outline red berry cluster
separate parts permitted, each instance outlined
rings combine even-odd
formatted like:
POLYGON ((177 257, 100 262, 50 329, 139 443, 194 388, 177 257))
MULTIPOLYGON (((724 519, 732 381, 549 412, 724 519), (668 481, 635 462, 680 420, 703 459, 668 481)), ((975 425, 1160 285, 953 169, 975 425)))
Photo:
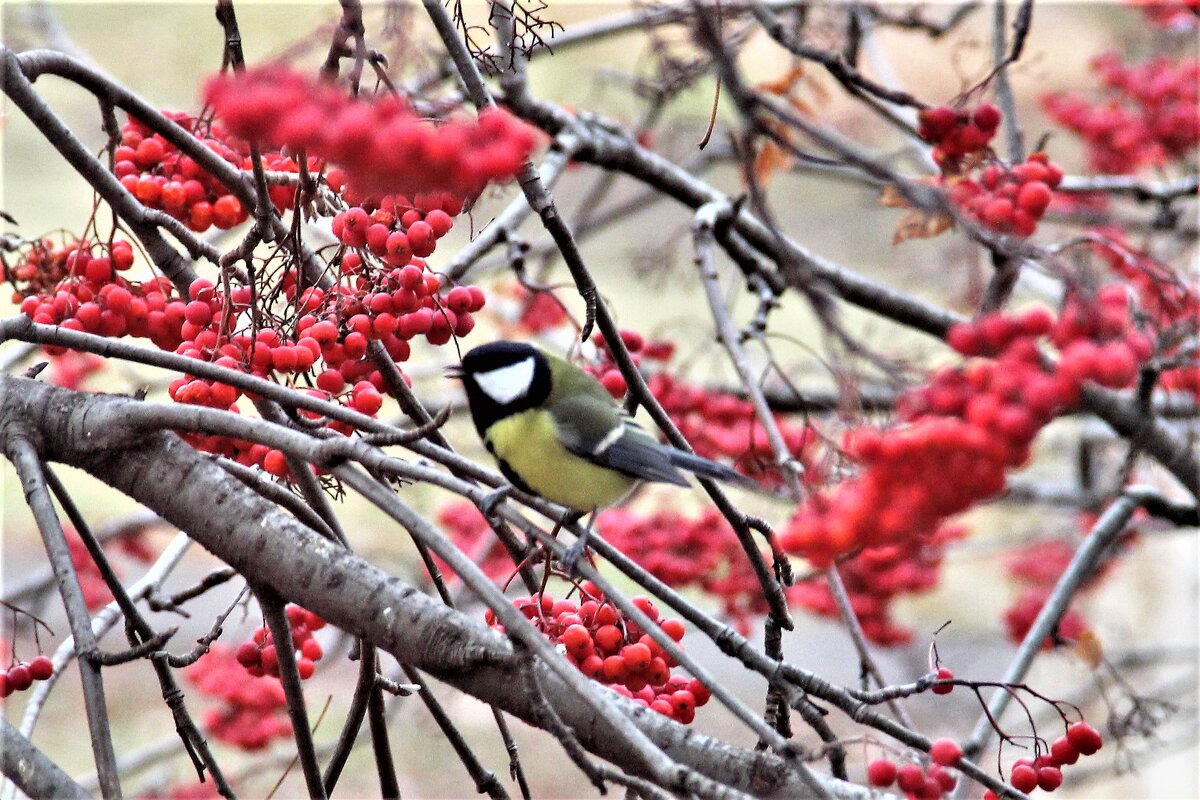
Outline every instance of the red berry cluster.
POLYGON ((1200 61, 1190 58, 1174 61, 1164 55, 1133 66, 1126 64, 1115 53, 1107 53, 1094 58, 1092 65, 1106 92, 1098 99, 1071 93, 1049 93, 1042 98, 1043 107, 1051 118, 1080 136, 1084 141, 1092 168, 1102 173, 1120 174, 1132 173, 1145 166, 1160 166, 1168 161, 1191 158, 1200 139, 1200 61))
POLYGON ((918 115, 918 134, 922 140, 934 145, 932 156, 936 162, 945 172, 959 172, 967 156, 979 153, 988 147, 1002 119, 1001 111, 994 104, 984 103, 973 109, 958 109, 948 106, 940 106, 921 110, 918 115))
POLYGON ((752 620, 768 611, 760 585, 733 530, 717 510, 710 507, 704 509, 696 516, 685 515, 674 508, 662 508, 648 515, 626 508, 609 509, 598 516, 596 528, 607 541, 656 577, 678 590, 699 589, 720 599, 723 612, 741 631, 748 632, 752 620))
POLYGON ((88 551, 86 546, 73 527, 64 526, 64 532, 70 555, 87 608, 94 611, 105 606, 114 599, 98 567, 88 551))
MULTIPOLYGON (((302 680, 310 678, 315 670, 315 662, 323 658, 324 650, 313 636, 313 632, 327 625, 321 617, 294 604, 286 606, 286 613, 291 629, 291 644, 295 654, 297 669, 302 680)), ((251 639, 241 644, 235 652, 236 661, 244 667, 254 677, 279 676, 278 654, 269 629, 265 626, 255 629, 251 639)))
POLYGON ((1126 0, 1127 4, 1140 9, 1149 23, 1157 27, 1182 32, 1193 31, 1200 20, 1200 0, 1126 0))
MULTIPOLYGON (((468 555, 489 579, 501 583, 516 571, 512 560, 475 504, 465 499, 449 501, 439 509, 437 516, 440 526, 456 547, 468 555)), ((454 575, 443 561, 435 556, 435 561, 444 574, 454 575)))
POLYGON ((558 327, 568 321, 568 315, 561 303, 548 291, 532 292, 519 285, 514 290, 520 305, 516 325, 525 334, 537 334, 558 327))
MULTIPOLYGON (((692 723, 696 708, 708 702, 711 692, 699 681, 670 673, 676 664, 669 654, 635 623, 606 601, 602 593, 588 581, 581 586, 582 603, 567 599, 557 600, 546 594, 517 598, 512 602, 583 674, 646 707, 684 724, 692 723)), ((631 601, 676 642, 681 642, 685 632, 684 624, 678 619, 662 619, 653 602, 645 597, 634 597, 631 601)), ((493 613, 488 610, 487 623, 498 626, 493 613)))
POLYGON ((73 351, 68 351, 60 355, 51 357, 50 362, 49 379, 55 385, 71 389, 81 389, 90 376, 103 370, 106 363, 104 359, 93 354, 73 351))
POLYGON ((21 661, 12 665, 6 670, 0 670, 0 698, 6 698, 15 692, 23 691, 29 688, 36 681, 49 679, 53 674, 54 668, 51 659, 44 655, 39 655, 28 663, 21 661))
MULTIPOLYGON (((596 348, 596 362, 584 366, 588 371, 601 382, 609 393, 616 399, 621 400, 628 390, 627 382, 617 366, 603 334, 597 333, 592 336, 592 341, 596 348)), ((644 361, 665 362, 670 360, 675 350, 674 344, 667 341, 647 340, 638 332, 628 329, 618 331, 622 342, 629 352, 634 363, 640 367, 644 361)))
MULTIPOLYGON (((110 337, 130 336, 147 338, 162 349, 176 349, 183 341, 183 327, 188 317, 184 301, 174 297, 171 285, 166 279, 158 278, 142 282, 128 280, 119 273, 130 269, 134 262, 132 245, 127 241, 118 239, 111 242, 72 241, 59 248, 51 248, 48 243, 37 244, 26 253, 14 272, 24 277, 31 266, 36 274, 26 280, 20 278, 14 300, 19 300, 21 311, 38 323, 110 337)), ((62 348, 47 348, 53 355, 65 352, 62 348)))
POLYGON ((921 763, 911 762, 898 765, 890 759, 880 758, 870 762, 867 767, 867 780, 870 785, 879 788, 887 788, 894 784, 903 792, 908 800, 937 800, 957 786, 957 777, 944 766, 938 763, 933 763, 926 769, 921 763))
POLYGON ((1154 326, 1168 335, 1161 338, 1176 345, 1166 348, 1161 354, 1165 360, 1183 364, 1161 372, 1160 383, 1164 388, 1184 392, 1200 397, 1200 359, 1193 353, 1189 356, 1187 352, 1188 333, 1195 331, 1200 322, 1200 293, 1195 276, 1182 275, 1129 244, 1120 230, 1106 229, 1098 232, 1111 241, 1112 245, 1096 244, 1095 251, 1111 271, 1134 288, 1141 308, 1151 319, 1154 326))
POLYGON ((961 367, 938 370, 925 385, 905 395, 897 406, 906 427, 885 433, 869 427, 849 431, 843 449, 864 468, 860 474, 829 493, 814 495, 801 506, 779 538, 781 546, 824 567, 856 549, 897 543, 933 530, 945 519, 1003 490, 1006 470, 1025 464, 1033 438, 1055 415, 1077 403, 1081 385, 1088 380, 1113 388, 1129 386, 1152 349, 1148 339, 1132 328, 1127 296, 1120 285, 1103 288, 1094 299, 1071 294, 1057 321, 1041 308, 1018 315, 994 313, 951 328, 946 341, 963 356, 989 356, 961 367), (1059 363, 1051 371, 1044 368, 1038 341, 1048 336, 1061 352, 1059 363))
MULTIPOLYGON (((946 544, 966 536, 967 528, 957 525, 943 525, 930 534, 910 537, 889 545, 865 548, 852 557, 839 561, 837 565, 853 609, 867 638, 883 646, 895 646, 911 641, 913 631, 894 622, 892 606, 895 601, 905 596, 930 590, 938 584, 946 544)), ((788 600, 820 615, 837 618, 839 612, 825 580, 819 576, 787 589, 788 600)))
MULTIPOLYGON (((412 257, 424 258, 434 253, 437 241, 451 230, 453 223, 452 217, 461 212, 462 203, 446 193, 442 195, 418 195, 412 203, 403 195, 389 195, 377 200, 363 200, 336 215, 332 221, 332 233, 347 246, 367 251, 388 267, 401 267, 410 263, 412 257)), ((337 186, 340 170, 331 174, 331 185, 337 186)))
POLYGON ((520 171, 536 142, 532 130, 504 109, 485 109, 474 122, 451 121, 435 124, 422 118, 401 98, 393 95, 356 100, 333 84, 315 82, 280 64, 211 78, 205 89, 205 98, 234 135, 324 158, 344 168, 358 191, 381 194, 447 191, 461 198, 476 196, 489 181, 510 179, 520 171))
MULTIPOLYGON (((1043 608, 1051 593, 1052 587, 1040 586, 1027 587, 1010 608, 1005 610, 1003 617, 1006 633, 1010 641, 1017 643, 1022 642, 1043 608)), ((1090 631, 1090 625, 1084 617, 1074 610, 1067 610, 1061 618, 1056 631, 1058 639, 1071 642, 1076 641, 1090 631)), ((1051 651, 1056 645, 1056 638, 1048 635, 1042 644, 1042 649, 1051 651)))
MULTIPOLYGON (((1032 759, 1022 758, 1014 762, 1009 773, 1009 784, 1015 789, 1024 793, 1029 793, 1039 788, 1047 792, 1055 791, 1063 783, 1063 767, 1075 764, 1081 756, 1091 756, 1103 747, 1103 739, 1101 733, 1085 721, 1068 725, 1064 735, 1050 744, 1049 752, 1032 759)), ((998 796, 988 789, 984 794, 984 800, 998 800, 998 796)))
MULTIPOLYGON (((486 301, 479 288, 459 286, 440 296, 441 282, 418 258, 386 272, 366 265, 357 251, 343 254, 338 284, 328 290, 315 287, 300 289, 296 270, 284 270, 280 283, 287 306, 276 319, 262 299, 267 290, 259 289, 257 300, 263 312, 252 326, 241 321, 256 293, 248 285, 232 288, 228 307, 224 293, 203 277, 193 282, 186 297, 179 297, 165 278, 131 282, 118 274, 133 265, 132 245, 122 239, 107 243, 72 242, 56 249, 49 241, 32 244, 11 272, 22 311, 36 322, 110 337, 131 336, 149 338, 158 348, 262 377, 304 375, 318 388, 309 392, 324 399, 334 399, 372 417, 382 408, 384 379, 366 353, 370 339, 378 339, 395 363, 409 359, 409 338, 422 335, 433 345, 445 344, 453 335, 466 335, 474 326, 473 315, 486 301), (298 305, 301 316, 292 321, 298 305)), ((199 449, 221 454, 247 465, 259 465, 281 478, 290 474, 283 454, 263 446, 222 437, 188 434, 184 438, 199 449)), ((241 391, 225 383, 184 375, 171 382, 168 393, 177 402, 235 411, 241 391)), ((346 436, 353 430, 344 423, 330 422, 327 427, 346 436)), ((436 220, 449 217, 439 210, 427 213, 436 220)), ((66 352, 63 348, 47 347, 52 356, 66 352)))
POLYGON ((286 709, 286 697, 278 679, 271 677, 247 677, 245 669, 237 660, 232 649, 216 642, 199 660, 185 670, 185 675, 200 693, 223 700, 223 706, 207 710, 202 719, 203 728, 218 739, 246 751, 262 750, 273 740, 291 736, 292 728, 286 709))
MULTIPOLYGON (((1020 643, 1029 631, 1062 573, 1066 570, 1074 555, 1074 546, 1061 539, 1051 539, 1031 543, 1011 553, 1006 560, 1005 569, 1009 578, 1024 587, 1017 600, 1004 612, 1003 619, 1008 637, 1015 643, 1020 643)), ((1085 590, 1094 588, 1108 576, 1117 559, 1139 536, 1135 529, 1122 535, 1117 545, 1097 568, 1088 577, 1080 589, 1085 590)), ((1061 619, 1056 632, 1058 640, 1075 641, 1091 630, 1091 626, 1083 616, 1074 610, 1068 610, 1061 619)), ((1079 515, 1079 529, 1085 536, 1099 517, 1097 513, 1089 512, 1079 515)), ((1043 643, 1043 649, 1051 649, 1059 642, 1049 635, 1043 643)))
MULTIPOLYGON (((114 172, 124 187, 147 207, 159 209, 180 220, 192 230, 203 232, 214 226, 221 229, 228 229, 246 220, 249 215, 240 200, 189 156, 183 154, 172 144, 137 120, 132 118, 121 129, 122 139, 114 154, 114 172)), ((229 136, 219 122, 206 123, 184 113, 163 112, 166 116, 194 135, 209 149, 238 169, 249 169, 251 165, 249 149, 246 144, 229 136)), ((294 198, 295 187, 277 186, 271 189, 271 197, 281 209, 289 207, 294 198)), ((278 154, 271 154, 265 158, 267 169, 297 172, 296 163, 278 154)))
POLYGON ((1062 170, 1050 161, 1045 153, 1037 152, 1028 156, 1025 162, 1008 168, 996 163, 989 164, 982 169, 977 180, 966 178, 954 181, 950 189, 950 199, 971 217, 997 231, 1023 237, 1032 235, 1053 198, 1053 191, 1059 184, 1063 176, 1062 170))

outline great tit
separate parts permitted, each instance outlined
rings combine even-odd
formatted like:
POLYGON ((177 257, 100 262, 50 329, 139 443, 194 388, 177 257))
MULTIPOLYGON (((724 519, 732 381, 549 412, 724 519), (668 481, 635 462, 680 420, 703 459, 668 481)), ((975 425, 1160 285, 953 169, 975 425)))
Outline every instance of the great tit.
POLYGON ((659 442, 627 416, 598 381, 569 362, 524 343, 501 341, 475 347, 462 358, 461 365, 448 372, 463 381, 474 424, 486 447, 497 460, 501 471, 515 487, 567 507, 581 515, 617 503, 641 480, 688 486, 681 469, 703 476, 750 486, 757 484, 728 467, 659 442))

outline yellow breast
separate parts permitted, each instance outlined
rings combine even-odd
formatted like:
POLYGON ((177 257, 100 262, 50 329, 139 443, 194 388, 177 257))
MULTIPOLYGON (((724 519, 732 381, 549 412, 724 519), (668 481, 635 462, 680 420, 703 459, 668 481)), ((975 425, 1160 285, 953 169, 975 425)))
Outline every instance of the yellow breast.
POLYGON ((496 457, 502 460, 531 489, 547 499, 581 512, 609 506, 617 502, 629 492, 635 481, 628 476, 593 464, 565 449, 559 442, 552 417, 546 411, 536 410, 513 415, 495 423, 487 430, 487 438, 496 457))

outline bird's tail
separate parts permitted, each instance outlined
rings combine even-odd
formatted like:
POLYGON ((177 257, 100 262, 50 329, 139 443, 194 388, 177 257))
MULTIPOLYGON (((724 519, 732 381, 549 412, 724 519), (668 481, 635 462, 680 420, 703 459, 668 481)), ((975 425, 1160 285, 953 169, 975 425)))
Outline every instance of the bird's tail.
POLYGON ((760 492, 763 491, 763 487, 755 481, 718 462, 673 448, 669 448, 669 456, 672 463, 676 466, 700 476, 706 477, 760 492))

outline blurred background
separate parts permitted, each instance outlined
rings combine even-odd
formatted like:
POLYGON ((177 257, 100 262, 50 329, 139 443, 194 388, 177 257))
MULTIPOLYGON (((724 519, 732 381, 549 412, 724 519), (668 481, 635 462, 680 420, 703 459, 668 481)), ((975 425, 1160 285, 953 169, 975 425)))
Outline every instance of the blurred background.
MULTIPOLYGON (((1078 604, 1114 661, 1136 649, 1149 653, 1154 669, 1131 668, 1139 691, 1177 706, 1150 739, 1106 748, 1058 791, 1063 798, 1188 798, 1197 796, 1197 549, 1194 531, 1158 535, 1151 524, 1100 589, 1078 604)), ((196 111, 200 85, 220 66, 222 37, 210 3, 31 3, 9 2, 3 6, 3 43, 16 50, 53 45, 89 60, 160 108, 196 111)), ((941 659, 962 678, 998 679, 1015 649, 1004 637, 1000 612, 1019 590, 1003 576, 1002 555, 1026 541, 1079 528, 1073 510, 996 504, 965 517, 972 536, 951 550, 936 589, 898 604, 898 620, 916 631, 912 644, 877 652, 884 675, 898 684, 925 674, 934 631, 941 659)), ((892 245, 898 212, 881 206, 878 189, 794 168, 774 177, 769 193, 779 226, 797 241, 846 267, 956 310, 970 309, 989 266, 974 246, 953 235, 892 245)), ((669 201, 648 202, 584 241, 583 254, 622 325, 679 342, 690 378, 729 382, 734 376, 715 344, 691 258, 690 211, 669 201)), ((1110 47, 1146 57, 1158 46, 1137 10, 1121 4, 1039 3, 1025 54, 1010 75, 1028 142, 1053 129, 1037 105, 1041 92, 1092 86, 1089 59, 1110 47)), ((531 69, 532 90, 542 98, 636 125, 646 107, 630 88, 636 79, 654 77, 658 62, 642 31, 635 30, 535 57, 531 69)), ((18 221, 7 229, 29 237, 82 229, 93 210, 93 194, 21 115, 5 107, 0 206, 18 221)), ((927 102, 947 102, 985 74, 990 64, 990 10, 980 9, 954 32, 940 39, 884 30, 865 54, 869 73, 893 78, 927 102)), ((171 752, 127 778, 126 793, 156 796, 195 782, 145 661, 104 671, 118 754, 171 752)), ((245 2, 236 5, 247 60, 251 65, 284 56, 315 70, 340 12, 336 4, 245 2)), ((473 797, 475 788, 418 700, 390 700, 395 759, 407 798, 473 797)), ((368 39, 391 56, 393 75, 409 80, 431 66, 433 35, 419 6, 368 6, 368 39)), ((838 624, 797 611, 797 630, 784 637, 786 657, 832 681, 856 685, 859 662, 838 624)), ((34 741, 77 777, 92 769, 73 667, 44 708, 34 741)), ((357 552, 407 581, 428 583, 406 535, 367 507, 347 501, 339 508, 357 552)), ((8 592, 46 573, 44 554, 10 466, 3 462, 3 580, 8 592)), ((835 383, 818 352, 820 336, 808 307, 792 295, 775 318, 776 352, 798 384, 826 389, 835 383)), ((894 135, 813 68, 799 90, 813 115, 882 153, 900 145, 894 135)), ((714 83, 703 76, 670 102, 652 147, 680 163, 695 158, 713 105, 714 83)), ((548 737, 516 721, 514 729, 535 797, 589 797, 597 794, 548 737)), ((306 690, 311 714, 329 705, 315 736, 320 745, 335 740, 356 669, 335 630, 320 633, 327 654, 306 690)), ((1068 651, 1041 655, 1027 682, 1051 698, 1086 698, 1089 720, 1106 718, 1094 687, 1113 683, 1068 651)), ((847 326, 873 349, 917 366, 946 359, 942 345, 847 308, 847 326)), ((218 744, 217 753, 243 797, 266 796, 294 755, 286 740, 264 753, 244 754, 218 744)), ((489 768, 504 777, 508 759, 485 704, 437 687, 446 708, 489 768)), ((968 692, 916 698, 906 703, 920 729, 931 736, 965 736, 980 710, 968 692)), ((95 99, 65 82, 44 76, 35 87, 90 148, 105 144, 95 99)), ((1039 439, 1031 477, 1065 481, 1082 422, 1070 420, 1052 425, 1039 439)), ((182 626, 173 644, 180 650, 204 633, 241 587, 233 581, 187 607, 192 616, 152 615, 153 622, 182 626)), ((86 476, 60 468, 96 528, 135 513, 133 503, 86 476)), ((434 270, 506 205, 514 187, 492 187, 430 259, 434 270)), ((766 687, 695 634, 683 644, 756 708, 766 687)), ((407 369, 433 407, 453 399, 454 388, 439 377, 451 351, 415 348, 407 369)), ((739 62, 748 81, 777 81, 794 66, 787 54, 761 35, 746 44, 739 62)), ((593 202, 599 174, 593 167, 570 167, 554 191, 561 209, 572 219, 593 202)), ((554 1, 542 14, 571 30, 633 9, 625 4, 554 1)), ((118 392, 149 384, 152 399, 165 399, 166 376, 117 364, 89 385, 118 392)), ((466 346, 498 336, 512 277, 495 269, 471 278, 485 288, 498 316, 472 333, 466 346)), ((343 796, 370 796, 378 791, 368 746, 355 751, 338 791, 343 796)), ((714 703, 700 710, 693 728, 751 747, 754 737, 714 703)), ((219 563, 195 547, 167 583, 167 592, 190 586, 219 563)), ((28 608, 44 617, 58 636, 41 635, 43 650, 57 647, 68 627, 50 593, 28 608)), ((1070 175, 1085 167, 1077 141, 1060 131, 1047 148, 1070 175)), ((737 168, 728 159, 704 164, 704 178, 735 196, 743 190, 737 168)), ((256 607, 233 612, 221 641, 237 645, 262 623, 256 607)), ((468 454, 484 457, 461 412, 447 430, 452 443, 468 454)), ((604 201, 608 207, 635 201, 644 191, 630 179, 618 178, 604 201)), ((432 490, 410 486, 405 497, 432 515, 448 498, 432 490)), ((8 619, 4 635, 22 659, 37 652, 26 625, 13 643, 8 619)), ((727 147, 732 110, 722 102, 712 147, 727 147)), ((570 280, 560 263, 548 259, 533 273, 549 283, 570 280)), ((779 523, 787 507, 747 497, 746 506, 779 523)), ((275 796, 298 796, 304 789, 298 769, 291 769, 275 796)), ((1047 283, 1021 285, 1021 300, 1055 300, 1047 283)), ((684 30, 661 30, 662 41, 684 54, 688 47, 684 30)), ((3 713, 14 723, 21 718, 24 696, 8 698, 3 713)), ((671 501, 701 507, 700 493, 667 491, 671 501)), ((749 319, 755 303, 749 295, 734 304, 739 323, 749 319)), ((478 3, 464 5, 474 24, 486 24, 486 7, 478 3)), ((115 559, 131 580, 144 567, 118 554, 115 559)), ((661 490, 646 490, 634 502, 653 508, 661 490)), ((148 540, 161 549, 174 532, 158 529, 148 540)), ((194 712, 211 703, 185 687, 194 712)), ((566 290, 559 294, 577 314, 578 299, 566 290)), ((854 736, 855 726, 833 722, 840 734, 854 736)), ((527 224, 529 242, 542 239, 536 224, 527 224)), ((852 760, 874 750, 855 744, 852 760)), ((796 723, 806 745, 817 741, 796 723)), ((949 7, 928 5, 932 17, 949 7)))

